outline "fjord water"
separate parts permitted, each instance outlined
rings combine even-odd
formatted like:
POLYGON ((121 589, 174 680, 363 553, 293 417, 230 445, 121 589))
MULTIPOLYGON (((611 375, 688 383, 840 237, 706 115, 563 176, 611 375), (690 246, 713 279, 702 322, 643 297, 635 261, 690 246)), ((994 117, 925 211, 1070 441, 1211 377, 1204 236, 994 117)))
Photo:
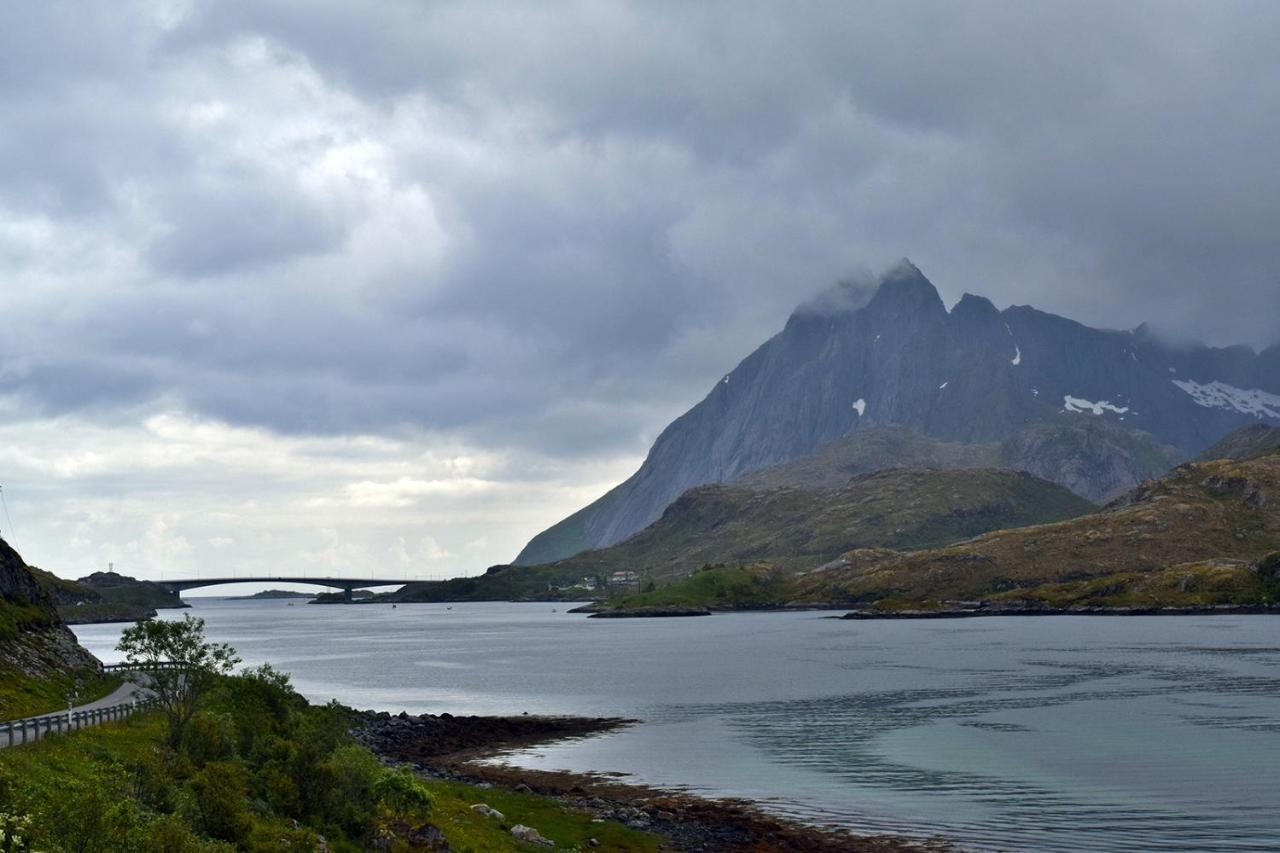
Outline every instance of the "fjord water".
MULTIPOLYGON (((296 686, 311 699, 410 713, 623 715, 644 721, 617 733, 512 753, 506 760, 528 767, 627 773, 635 781, 714 795, 748 797, 787 815, 864 830, 935 834, 983 848, 1043 850, 1274 849, 1280 842, 1280 814, 1273 802, 1280 780, 1280 619, 1264 616, 1148 617, 1036 617, 853 623, 813 612, 732 614, 690 619, 588 620, 550 604, 499 604, 322 606, 193 599, 211 637, 234 645, 249 664, 267 661, 292 673, 296 686)), ((81 642, 109 662, 121 626, 78 626, 81 642)))

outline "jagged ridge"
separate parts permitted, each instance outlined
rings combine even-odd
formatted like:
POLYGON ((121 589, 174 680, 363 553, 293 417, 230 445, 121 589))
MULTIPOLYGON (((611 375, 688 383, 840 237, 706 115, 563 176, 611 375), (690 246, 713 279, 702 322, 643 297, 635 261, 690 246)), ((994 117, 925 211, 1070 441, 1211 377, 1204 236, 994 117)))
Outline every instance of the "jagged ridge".
MULTIPOLYGON (((1193 455, 1230 430, 1258 421, 1280 423, 1280 347, 1257 354, 1246 347, 1171 346, 1141 327, 1132 331, 1102 331, 1022 305, 998 311, 988 300, 968 294, 948 313, 935 288, 916 267, 905 261, 886 274, 871 299, 824 298, 797 309, 781 331, 745 359, 700 402, 664 430, 637 473, 598 500, 533 539, 516 559, 520 564, 543 563, 617 542, 657 519, 668 504, 691 486, 727 481, 764 467, 802 457, 851 432, 874 425, 903 425, 931 438, 964 443, 997 443, 1035 425, 1072 419, 1102 421, 1118 429, 1141 429, 1154 446, 1172 446, 1181 459, 1193 455)), ((1105 460, 1095 467, 1116 472, 1105 460)), ((1094 461, 1076 467, 1087 474, 1094 461)))

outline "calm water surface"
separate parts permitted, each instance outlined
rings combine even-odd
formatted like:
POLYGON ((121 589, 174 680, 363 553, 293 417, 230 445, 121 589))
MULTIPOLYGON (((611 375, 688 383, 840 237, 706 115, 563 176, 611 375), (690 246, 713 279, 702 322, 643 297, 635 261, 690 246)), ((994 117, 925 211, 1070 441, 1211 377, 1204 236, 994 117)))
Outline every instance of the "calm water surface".
MULTIPOLYGON (((1280 849, 1280 619, 1264 616, 1166 617, 1052 617, 850 623, 813 613, 727 614, 695 619, 589 620, 540 603, 328 607, 194 599, 212 637, 233 644, 249 664, 269 661, 292 673, 296 686, 312 700, 336 699, 355 707, 457 714, 568 713, 638 717, 644 724, 621 732, 512 754, 508 760, 528 767, 623 772, 637 781, 709 794, 749 797, 788 815, 867 830, 943 835, 977 847, 1017 850, 1280 849)), ((81 641, 109 662, 121 626, 79 626, 81 641)))

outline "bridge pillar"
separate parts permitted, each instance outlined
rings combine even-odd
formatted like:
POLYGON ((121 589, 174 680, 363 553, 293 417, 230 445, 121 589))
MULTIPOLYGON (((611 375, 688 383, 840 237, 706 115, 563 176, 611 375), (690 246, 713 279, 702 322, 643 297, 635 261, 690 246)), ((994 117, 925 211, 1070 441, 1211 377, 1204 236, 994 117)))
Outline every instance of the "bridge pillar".
POLYGON ((344 601, 346 603, 353 603, 353 588, 347 587, 343 589, 344 601))

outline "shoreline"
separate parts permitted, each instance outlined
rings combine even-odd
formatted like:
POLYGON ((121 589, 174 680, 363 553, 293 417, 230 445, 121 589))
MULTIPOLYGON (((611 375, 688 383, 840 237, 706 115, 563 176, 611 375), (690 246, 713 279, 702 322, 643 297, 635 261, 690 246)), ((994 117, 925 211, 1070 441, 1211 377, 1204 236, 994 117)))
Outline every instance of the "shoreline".
POLYGON ((594 819, 613 821, 660 836, 676 850, 769 853, 804 851, 811 853, 845 853, 850 850, 871 853, 925 853, 955 849, 945 841, 859 834, 838 828, 814 826, 768 813, 746 800, 710 798, 623 782, 608 774, 531 770, 504 764, 479 763, 520 748, 592 736, 639 723, 633 719, 522 715, 518 717, 465 717, 449 715, 414 715, 356 711, 355 738, 385 761, 410 764, 417 772, 439 779, 538 795, 592 815, 594 819))
POLYGON ((1056 616, 1186 616, 1209 615, 1280 615, 1280 605, 1253 605, 1141 606, 1106 607, 1102 606, 1076 606, 1064 608, 1030 607, 998 607, 949 608, 890 611, 853 610, 835 619, 859 621, 905 619, 919 619, 1056 616))

